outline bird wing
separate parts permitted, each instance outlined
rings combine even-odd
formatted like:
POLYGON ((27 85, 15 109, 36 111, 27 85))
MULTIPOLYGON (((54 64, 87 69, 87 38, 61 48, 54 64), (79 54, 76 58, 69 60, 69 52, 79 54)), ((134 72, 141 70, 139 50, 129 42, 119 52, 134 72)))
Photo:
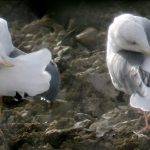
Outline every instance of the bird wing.
POLYGON ((3 51, 8 55, 10 54, 13 49, 12 39, 8 28, 7 21, 1 18, 0 19, 0 42, 3 46, 3 48, 5 48, 0 50, 3 51))
POLYGON ((119 89, 129 94, 136 93, 137 93, 142 96, 144 96, 146 92, 147 88, 150 84, 150 73, 143 70, 142 67, 141 67, 144 60, 144 56, 142 54, 134 52, 128 51, 121 51, 115 54, 113 61, 112 59, 112 64, 110 68, 110 73, 112 77, 113 81, 114 84, 118 86, 118 90, 119 89))
POLYGON ((13 51, 10 53, 9 57, 14 58, 21 55, 25 55, 26 53, 22 51, 15 47, 14 47, 13 51))
MULTIPOLYGON (((47 100, 54 100, 57 95, 59 89, 60 79, 59 72, 57 66, 54 62, 51 62, 47 65, 46 70, 51 76, 50 84, 50 88, 45 92, 41 94, 36 96, 36 98, 40 98, 42 97, 47 100)), ((9 57, 14 58, 18 56, 28 54, 14 47, 14 50, 10 53, 9 57)))
POLYGON ((21 55, 17 57, 12 59, 14 64, 15 64, 14 67, 8 68, 1 68, 0 71, 0 95, 8 95, 8 93, 15 91, 24 92, 28 94, 30 96, 34 96, 38 94, 42 93, 48 90, 50 86, 51 75, 46 71, 45 70, 46 66, 48 65, 51 60, 51 55, 50 51, 46 49, 42 49, 42 50, 28 54, 24 55, 21 55))
POLYGON ((60 82, 60 76, 57 66, 53 61, 53 63, 51 62, 47 65, 46 70, 49 74, 51 74, 50 88, 45 92, 37 96, 40 97, 41 97, 48 101, 48 100, 51 101, 55 100, 56 97, 59 90, 60 82))

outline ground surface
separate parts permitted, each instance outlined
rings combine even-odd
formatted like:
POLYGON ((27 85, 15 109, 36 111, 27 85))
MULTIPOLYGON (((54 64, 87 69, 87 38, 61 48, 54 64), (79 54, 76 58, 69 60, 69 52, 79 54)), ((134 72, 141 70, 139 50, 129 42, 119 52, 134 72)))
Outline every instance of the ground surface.
POLYGON ((149 133, 139 134, 138 131, 144 126, 144 122, 142 116, 138 111, 133 109, 128 106, 128 96, 115 90, 111 83, 106 66, 105 59, 105 50, 107 29, 113 17, 123 12, 130 12, 142 15, 150 18, 150 13, 149 8, 150 2, 128 2, 124 3, 120 2, 113 3, 113 2, 89 5, 83 3, 78 7, 68 6, 54 15, 45 15, 39 19, 25 6, 21 3, 12 3, 5 2, 0 9, 1 15, 9 21, 10 29, 12 33, 14 45, 25 52, 30 52, 39 50, 40 48, 47 47, 52 51, 54 60, 57 64, 61 74, 61 82, 60 91, 57 99, 52 106, 44 102, 37 100, 30 102, 26 101, 19 103, 12 102, 9 98, 5 99, 2 105, 1 127, 4 134, 0 140, 1 145, 0 149, 29 150, 55 150, 53 149, 65 150, 146 150, 150 149, 149 133))

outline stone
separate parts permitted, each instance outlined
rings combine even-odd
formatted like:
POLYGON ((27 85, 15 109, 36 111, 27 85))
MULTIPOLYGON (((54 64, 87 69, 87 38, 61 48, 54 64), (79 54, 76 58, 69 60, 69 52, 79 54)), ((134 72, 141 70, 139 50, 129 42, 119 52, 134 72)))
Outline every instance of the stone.
POLYGON ((118 91, 116 91, 111 82, 110 77, 108 73, 102 73, 100 74, 96 72, 94 73, 90 73, 88 77, 88 81, 92 84, 96 91, 100 92, 108 96, 109 97, 113 97, 113 98, 117 97, 118 93, 118 91))
POLYGON ((93 119, 92 116, 88 115, 90 114, 80 113, 76 113, 74 117, 77 122, 80 121, 84 121, 82 120, 88 119, 92 120, 93 119))
POLYGON ((88 119, 85 119, 85 120, 78 122, 74 124, 74 128, 88 128, 90 125, 92 121, 88 119))
POLYGON ((43 123, 47 123, 51 122, 51 114, 47 115, 37 115, 34 117, 32 122, 33 122, 36 123, 34 122, 43 123))
POLYGON ((97 39, 98 31, 98 30, 92 27, 90 27, 86 29, 77 35, 76 36, 76 40, 82 44, 86 47, 87 47, 91 50, 95 50, 97 48, 97 44, 98 38, 97 39))
POLYGON ((73 137, 76 133, 77 129, 66 129, 62 130, 55 129, 51 130, 47 130, 45 136, 45 138, 46 142, 50 143, 54 148, 60 148, 61 144, 68 139, 72 139, 73 137))

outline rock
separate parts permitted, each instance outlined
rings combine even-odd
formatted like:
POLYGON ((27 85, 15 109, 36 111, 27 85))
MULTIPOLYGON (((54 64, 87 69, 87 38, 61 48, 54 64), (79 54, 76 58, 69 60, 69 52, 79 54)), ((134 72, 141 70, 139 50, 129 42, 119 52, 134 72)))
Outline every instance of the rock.
MULTIPOLYGON (((103 114, 100 120, 93 123, 89 128, 91 130, 96 132, 97 137, 102 137, 107 133, 113 130, 118 131, 116 132, 121 132, 126 129, 128 128, 128 130, 134 130, 132 131, 136 130, 138 122, 137 115, 136 117, 133 115, 134 116, 133 119, 131 115, 128 115, 131 113, 127 107, 123 107, 125 108, 117 109, 115 107, 115 109, 105 114, 103 114), (122 120, 122 122, 119 121, 122 120)), ((132 113, 134 114, 133 110, 132 113)))
POLYGON ((11 124, 14 120, 14 117, 12 111, 10 110, 4 110, 3 113, 3 117, 0 118, 0 123, 10 122, 11 124))
POLYGON ((76 113, 74 117, 77 122, 80 121, 82 121, 86 119, 92 120, 93 119, 92 116, 91 116, 88 114, 80 113, 76 113))
MULTIPOLYGON (((64 60, 65 61, 69 61, 67 60, 71 59, 71 54, 69 53, 72 49, 68 46, 60 46, 59 49, 58 54, 57 52, 58 58, 56 59, 64 60)), ((55 49, 56 51, 56 48, 55 49)))
POLYGON ((53 53, 56 54, 53 50, 54 46, 61 40, 59 40, 60 38, 62 39, 64 35, 60 34, 60 33, 64 33, 64 30, 62 26, 58 24, 52 19, 46 16, 41 19, 34 21, 29 24, 25 25, 21 30, 17 31, 13 31, 13 33, 16 32, 16 34, 14 34, 13 38, 15 42, 15 46, 16 46, 22 50, 26 51, 27 52, 35 51, 40 49, 44 47, 46 47, 52 50, 53 53), (61 35, 63 36, 61 37, 60 35, 61 35))
POLYGON ((89 129, 92 131, 95 131, 96 132, 96 136, 99 138, 104 136, 104 134, 112 129, 111 125, 110 127, 107 120, 103 121, 99 121, 92 124, 89 129))
POLYGON ((27 116, 29 112, 26 110, 22 110, 24 111, 20 112, 20 114, 22 117, 26 117, 27 116))
POLYGON ((75 123, 74 128, 88 128, 90 125, 92 121, 88 119, 75 123))
POLYGON ((72 18, 69 20, 68 27, 67 31, 71 31, 76 28, 76 20, 73 18, 72 18))
POLYGON ((46 133, 45 138, 46 142, 50 143, 54 148, 60 148, 61 144, 65 141, 69 139, 71 139, 75 136, 77 129, 71 129, 61 130, 56 129, 52 130, 47 130, 46 133))
POLYGON ((47 123, 51 122, 51 114, 47 115, 37 115, 34 117, 32 122, 33 122, 36 123, 34 122, 41 123, 47 123))
POLYGON ((31 38, 35 35, 29 33, 27 35, 26 33, 26 38, 32 39, 31 38))
POLYGON ((118 93, 118 91, 116 91, 111 82, 110 77, 108 73, 101 73, 101 74, 94 72, 96 73, 90 73, 88 77, 88 81, 92 84, 96 91, 100 92, 106 95, 108 95, 108 97, 112 97, 113 98, 117 97, 118 93))
POLYGON ((95 50, 97 47, 98 37, 97 39, 98 31, 98 30, 92 27, 90 27, 86 29, 79 34, 77 35, 76 36, 77 41, 83 44, 83 45, 87 47, 91 50, 95 50))
POLYGON ((28 45, 24 46, 24 49, 28 50, 26 51, 31 51, 32 47, 31 45, 28 45))
POLYGON ((12 114, 7 120, 8 123, 14 123, 15 122, 15 118, 12 114))
POLYGON ((56 128, 59 129, 66 129, 71 128, 74 124, 75 122, 73 118, 65 117, 62 116, 62 118, 60 118, 56 125, 56 128))
POLYGON ((8 144, 6 140, 6 136, 4 135, 3 130, 0 129, 0 149, 3 150, 7 150, 8 148, 8 144))

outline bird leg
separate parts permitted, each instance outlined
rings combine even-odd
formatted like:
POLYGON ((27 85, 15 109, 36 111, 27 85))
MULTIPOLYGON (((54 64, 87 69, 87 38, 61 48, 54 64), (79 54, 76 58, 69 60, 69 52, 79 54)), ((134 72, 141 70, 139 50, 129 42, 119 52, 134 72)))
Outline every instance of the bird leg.
POLYGON ((146 112, 144 112, 144 113, 145 127, 141 130, 139 131, 141 132, 150 131, 149 118, 149 114, 146 112))
POLYGON ((149 120, 149 116, 145 111, 144 113, 145 125, 145 129, 148 130, 150 130, 149 120))

